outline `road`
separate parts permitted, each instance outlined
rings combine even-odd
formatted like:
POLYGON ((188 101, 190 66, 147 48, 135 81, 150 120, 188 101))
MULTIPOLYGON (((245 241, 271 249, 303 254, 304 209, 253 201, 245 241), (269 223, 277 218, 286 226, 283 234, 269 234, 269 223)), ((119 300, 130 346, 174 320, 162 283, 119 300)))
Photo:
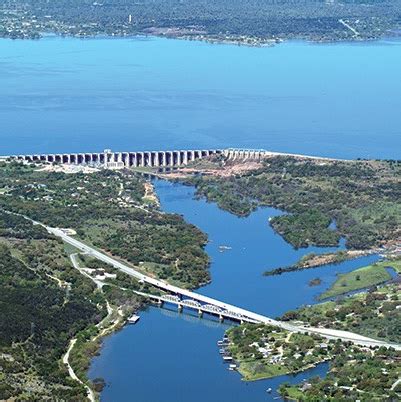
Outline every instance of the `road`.
POLYGON ((67 351, 63 357, 63 363, 67 366, 70 377, 81 384, 86 388, 87 392, 88 399, 92 402, 96 402, 96 398, 94 393, 89 386, 88 386, 82 381, 78 378, 74 371, 69 362, 69 357, 72 350, 77 340, 76 338, 75 338, 71 340, 68 348, 67 351))
POLYGON ((387 348, 392 347, 397 350, 401 350, 401 345, 386 342, 377 340, 346 331, 323 328, 297 326, 285 322, 274 320, 270 318, 220 301, 194 292, 171 285, 166 282, 150 277, 141 273, 126 265, 114 258, 89 246, 82 242, 66 234, 61 229, 49 227, 40 223, 34 222, 43 226, 51 233, 60 238, 65 242, 101 261, 102 261, 139 280, 154 286, 167 292, 184 296, 200 302, 213 305, 248 317, 258 322, 276 326, 292 332, 305 332, 314 333, 328 339, 338 339, 351 342, 363 346, 383 346, 387 348))
POLYGON ((343 26, 347 28, 353 32, 355 36, 359 36, 360 35, 358 31, 348 24, 348 23, 341 19, 339 19, 339 21, 343 26))
POLYGON ((394 382, 391 388, 391 390, 395 390, 399 383, 400 385, 401 381, 401 378, 398 379, 398 380, 394 382))
POLYGON ((70 255, 70 259, 74 267, 75 268, 83 275, 85 276, 91 280, 95 283, 98 289, 101 289, 104 285, 105 284, 101 281, 94 278, 82 269, 79 265, 77 258, 78 254, 75 253, 70 255))

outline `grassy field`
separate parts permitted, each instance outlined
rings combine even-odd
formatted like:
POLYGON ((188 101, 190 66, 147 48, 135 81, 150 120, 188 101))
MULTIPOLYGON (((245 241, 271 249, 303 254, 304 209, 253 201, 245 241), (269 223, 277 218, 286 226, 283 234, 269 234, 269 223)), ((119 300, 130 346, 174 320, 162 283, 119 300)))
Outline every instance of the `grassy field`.
POLYGON ((65 251, 67 255, 69 255, 81 252, 82 251, 68 243, 64 243, 63 245, 64 251, 65 251))
POLYGON ((287 374, 290 372, 289 369, 283 366, 279 366, 274 364, 270 364, 259 360, 260 361, 242 361, 238 370, 243 377, 243 381, 254 381, 262 379, 270 378, 287 374))
POLYGON ((286 391, 284 395, 286 399, 297 401, 301 400, 302 396, 303 396, 303 392, 300 390, 298 385, 294 385, 296 386, 291 386, 287 388, 286 387, 286 391))
POLYGON ((397 260, 393 261, 386 261, 380 262, 364 267, 360 268, 349 273, 337 276, 339 277, 330 288, 319 296, 320 300, 335 296, 341 295, 352 291, 362 289, 379 284, 391 279, 391 275, 387 272, 386 267, 393 267, 397 272, 401 272, 401 260, 397 260))
POLYGON ((388 261, 383 262, 384 266, 388 266, 393 268, 397 273, 401 274, 401 257, 388 261))

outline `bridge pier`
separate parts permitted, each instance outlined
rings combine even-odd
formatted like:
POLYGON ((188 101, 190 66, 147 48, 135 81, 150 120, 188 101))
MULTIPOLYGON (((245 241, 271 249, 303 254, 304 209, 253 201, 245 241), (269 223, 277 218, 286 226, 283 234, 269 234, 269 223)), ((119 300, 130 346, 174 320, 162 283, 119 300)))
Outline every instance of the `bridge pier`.
POLYGON ((198 311, 198 315, 201 319, 203 316, 203 312, 200 308, 198 311))
POLYGON ((267 157, 270 153, 267 151, 259 149, 227 149, 222 151, 222 153, 227 159, 232 160, 240 159, 245 160, 255 160, 259 161, 265 157, 267 157))
POLYGON ((224 318, 222 314, 219 314, 219 321, 222 322, 224 321, 224 318))
POLYGON ((179 166, 182 164, 181 157, 181 153, 182 152, 178 151, 176 153, 176 165, 179 166))
POLYGON ((183 151, 182 154, 182 160, 183 165, 187 165, 188 163, 188 155, 187 151, 183 151))
POLYGON ((178 303, 178 312, 181 313, 183 309, 183 308, 182 304, 178 303))

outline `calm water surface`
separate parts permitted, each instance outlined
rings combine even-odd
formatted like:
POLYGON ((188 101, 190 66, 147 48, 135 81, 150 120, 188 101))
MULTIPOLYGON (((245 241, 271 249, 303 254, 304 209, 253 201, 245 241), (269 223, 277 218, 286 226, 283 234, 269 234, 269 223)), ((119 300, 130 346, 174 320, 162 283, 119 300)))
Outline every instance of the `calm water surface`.
MULTIPOLYGON (((222 338, 227 325, 186 314, 178 314, 172 306, 172 311, 152 307, 141 314, 141 322, 135 326, 129 326, 105 340, 101 355, 94 359, 89 374, 91 378, 104 377, 108 384, 102 395, 102 401, 127 401, 134 400, 148 402, 183 402, 224 401, 253 402, 271 400, 277 396, 276 390, 283 381, 298 382, 313 375, 323 375, 327 370, 327 364, 305 373, 249 383, 242 382, 238 374, 229 371, 218 353, 217 340, 222 338), (267 395, 266 388, 271 388, 275 391, 267 395)), ((262 277, 263 271, 269 268, 292 263, 307 252, 335 250, 333 248, 317 249, 312 247, 295 252, 280 236, 275 234, 268 224, 268 218, 280 212, 270 208, 260 209, 247 218, 239 218, 218 209, 217 205, 201 200, 194 200, 194 188, 162 181, 155 181, 163 210, 182 214, 190 222, 196 225, 209 235, 209 242, 206 249, 212 260, 211 271, 213 283, 200 289, 201 293, 274 317, 301 305, 315 303, 315 297, 334 281, 337 273, 343 273, 376 260, 374 256, 346 262, 342 264, 271 277, 262 277), (316 276, 322 279, 321 285, 312 288, 307 283, 316 276), (224 252, 219 251, 220 244, 233 248, 224 252)))
POLYGON ((38 41, 0 40, 0 154, 46 152, 98 151, 108 148, 123 150, 241 146, 340 157, 377 157, 398 158, 401 144, 401 126, 400 101, 401 41, 391 40, 357 44, 314 45, 301 42, 288 42, 272 48, 253 48, 164 39, 109 39, 83 40, 53 37, 38 41))

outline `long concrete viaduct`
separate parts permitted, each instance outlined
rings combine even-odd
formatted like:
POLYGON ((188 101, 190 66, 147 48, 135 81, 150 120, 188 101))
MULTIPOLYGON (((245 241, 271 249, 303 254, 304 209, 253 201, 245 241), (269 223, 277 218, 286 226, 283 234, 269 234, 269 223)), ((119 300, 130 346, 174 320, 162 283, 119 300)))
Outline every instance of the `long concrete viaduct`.
POLYGON ((2 157, 2 159, 10 159, 36 163, 55 163, 64 164, 101 166, 113 169, 135 167, 173 167, 184 166, 193 161, 203 159, 213 155, 224 155, 229 159, 238 160, 245 159, 260 159, 271 154, 270 152, 262 150, 229 149, 184 150, 162 151, 119 152, 114 152, 108 149, 101 153, 74 153, 52 154, 40 154, 14 155, 2 157))
POLYGON ((123 152, 114 152, 107 150, 101 153, 83 153, 61 154, 44 154, 14 155, 9 157, 12 159, 30 162, 58 163, 63 164, 86 165, 100 165, 110 168, 139 167, 170 167, 186 165, 190 162, 204 158, 214 154, 221 154, 222 150, 186 150, 164 151, 123 152))
POLYGON ((261 149, 247 149, 230 148, 226 149, 181 150, 163 151, 112 152, 109 148, 100 153, 74 153, 52 154, 34 154, 20 155, 0 156, 0 160, 17 160, 29 163, 53 163, 79 165, 84 165, 114 169, 120 169, 134 167, 158 167, 169 168, 185 166, 191 162, 209 157, 213 155, 224 155, 228 160, 237 161, 245 161, 249 160, 258 161, 268 157, 281 156, 287 156, 302 159, 312 159, 326 161, 340 161, 340 159, 328 158, 324 157, 274 152, 261 149))

